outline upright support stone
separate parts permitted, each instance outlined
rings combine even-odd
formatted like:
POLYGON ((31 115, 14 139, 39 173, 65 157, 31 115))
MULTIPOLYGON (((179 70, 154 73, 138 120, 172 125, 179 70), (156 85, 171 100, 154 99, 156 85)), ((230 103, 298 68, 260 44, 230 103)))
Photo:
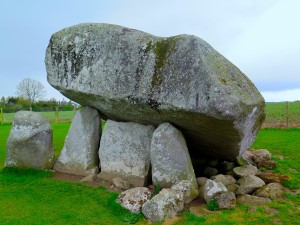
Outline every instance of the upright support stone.
POLYGON ((111 181, 116 177, 120 177, 126 180, 134 186, 143 186, 147 183, 150 166, 150 146, 152 134, 155 129, 153 126, 129 122, 127 123, 108 120, 106 123, 102 138, 101 139, 99 153, 101 169, 101 173, 97 177, 111 181))
POLYGON ((86 107, 77 111, 73 120, 67 136, 65 142, 64 146, 58 159, 54 167, 55 170, 60 172, 85 176, 91 174, 95 174, 99 172, 98 163, 99 165, 98 152, 99 143, 101 132, 100 117, 98 111, 90 107, 86 107))
POLYGON ((179 182, 179 181, 186 180, 190 181, 192 183, 193 191, 198 193, 198 187, 194 171, 188 150, 186 144, 185 140, 181 132, 169 123, 164 123, 159 126, 154 132, 151 142, 151 153, 152 175, 153 184, 165 188, 171 187, 179 182))

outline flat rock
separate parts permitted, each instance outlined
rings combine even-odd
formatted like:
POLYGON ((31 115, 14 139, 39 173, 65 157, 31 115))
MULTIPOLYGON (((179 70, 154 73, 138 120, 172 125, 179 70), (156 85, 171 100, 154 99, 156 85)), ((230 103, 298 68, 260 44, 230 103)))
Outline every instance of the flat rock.
POLYGON ((238 177, 241 177, 249 175, 256 175, 258 172, 258 170, 256 166, 248 165, 244 165, 246 166, 235 167, 233 170, 234 174, 238 177))
POLYGON ((118 198, 115 200, 119 203, 126 209, 133 213, 140 213, 142 208, 143 204, 149 200, 151 196, 151 193, 149 189, 145 187, 136 187, 131 189, 130 189, 123 192, 119 194, 118 198))
POLYGON ((48 82, 68 98, 84 106, 91 106, 99 110, 104 118, 108 118, 117 121, 128 121, 145 124, 152 124, 157 126, 167 121, 173 124, 181 130, 186 138, 191 152, 195 155, 205 155, 232 160, 248 148, 252 143, 265 117, 264 109, 265 103, 263 98, 252 82, 235 66, 202 39, 192 35, 179 35, 167 38, 157 37, 137 30, 110 24, 79 24, 62 30, 52 35, 50 42, 47 48, 45 62, 48 82))
POLYGON ((101 138, 99 151, 99 155, 101 168, 101 173, 97 176, 99 178, 111 181, 116 177, 119 177, 136 187, 143 186, 147 183, 150 170, 150 147, 152 135, 155 128, 150 125, 146 125, 130 122, 116 122, 111 120, 107 120, 103 134, 101 138))
POLYGON ((283 198, 286 191, 284 187, 281 184, 277 183, 270 183, 256 190, 253 194, 254 195, 260 197, 268 198, 273 200, 274 199, 279 198, 283 198))
POLYGON ((241 178, 236 183, 240 185, 237 191, 237 193, 238 195, 247 194, 254 192, 257 189, 265 185, 265 182, 259 178, 253 175, 248 175, 241 178))
POLYGON ((265 204, 271 202, 271 200, 270 199, 256 196, 253 196, 248 194, 245 194, 237 196, 236 200, 238 204, 249 205, 258 205, 265 204))
POLYGON ((8 167, 31 168, 42 169, 51 169, 53 165, 54 159, 53 139, 52 128, 48 120, 39 113, 35 112, 27 111, 20 111, 15 114, 14 119, 6 145, 6 159, 5 166, 8 167))
POLYGON ((277 173, 274 172, 269 170, 266 170, 261 173, 257 175, 260 178, 266 183, 281 183, 289 180, 289 177, 286 175, 281 174, 277 173))
POLYGON ((163 220, 166 218, 174 217, 175 216, 181 211, 184 209, 183 193, 180 191, 168 188, 167 188, 160 190, 159 194, 155 195, 152 199, 146 202, 142 207, 142 212, 146 218, 152 221, 153 222, 158 222, 163 220))
POLYGON ((193 200, 199 196, 199 191, 192 186, 194 185, 190 182, 191 181, 183 180, 178 183, 172 186, 171 189, 180 191, 184 194, 183 195, 184 204, 188 204, 189 203, 193 200))
POLYGON ((190 157, 189 152, 187 148, 185 140, 181 132, 169 123, 164 123, 159 126, 154 132, 151 142, 151 153, 152 179, 154 185, 159 185, 164 188, 169 188, 176 184, 182 180, 187 180, 191 182, 193 190, 195 193, 198 191, 198 187, 194 171, 190 157))
POLYGON ((71 125, 65 140, 64 146, 54 166, 54 170, 64 173, 86 176, 90 174, 97 174, 99 171, 99 162, 98 151, 101 132, 100 116, 97 110, 90 107, 86 107, 77 111, 74 117, 71 125))

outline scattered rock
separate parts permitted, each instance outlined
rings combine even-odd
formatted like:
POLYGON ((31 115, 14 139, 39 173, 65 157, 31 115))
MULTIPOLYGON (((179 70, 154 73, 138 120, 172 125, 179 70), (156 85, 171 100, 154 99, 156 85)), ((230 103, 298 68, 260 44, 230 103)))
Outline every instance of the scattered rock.
POLYGON ((151 195, 151 193, 149 189, 145 187, 137 187, 125 191, 119 194, 119 195, 116 201, 122 205, 122 207, 123 207, 133 213, 140 213, 143 205, 146 202, 150 199, 151 195))
POLYGON ((112 179, 113 185, 117 188, 121 189, 126 190, 130 188, 130 184, 125 180, 119 177, 114 178, 112 179))
POLYGON ((129 121, 144 124, 152 124, 156 126, 168 121, 181 129, 187 140, 191 154, 204 155, 231 160, 244 151, 251 145, 265 117, 264 109, 265 105, 263 97, 251 81, 236 67, 203 40, 193 35, 179 35, 167 38, 160 38, 137 30, 110 24, 80 24, 62 30, 52 35, 46 53, 45 62, 48 82, 68 98, 82 105, 89 105, 99 110, 103 117, 117 121, 129 121))
POLYGON ((195 180, 197 180, 197 183, 199 187, 204 186, 204 185, 208 179, 209 178, 203 177, 199 177, 195 180))
POLYGON ((267 160, 269 161, 264 161, 258 164, 258 167, 260 168, 269 169, 267 170, 273 169, 271 170, 275 169, 277 164, 276 161, 272 160, 267 160))
POLYGON ((236 207, 236 197, 234 193, 232 192, 221 192, 216 194, 215 196, 216 200, 217 198, 218 204, 219 209, 223 210, 224 209, 232 209, 236 207))
POLYGON ((237 192, 239 188, 239 185, 235 184, 228 184, 226 187, 228 191, 229 192, 233 192, 236 196, 237 194, 237 192))
POLYGON ((227 172, 230 171, 232 171, 235 166, 235 163, 234 162, 230 162, 224 161, 225 162, 221 162, 223 163, 221 164, 223 169, 227 172))
POLYGON ((286 191, 284 187, 281 184, 277 183, 270 183, 256 190, 253 195, 260 197, 268 198, 270 199, 283 198, 284 194, 286 191))
POLYGON ((256 166, 248 165, 244 165, 246 166, 235 167, 233 170, 236 176, 241 177, 249 175, 256 175, 258 172, 258 170, 256 166))
POLYGON ((61 152, 59 157, 54 166, 54 170, 59 172, 85 176, 91 174, 97 174, 99 171, 99 163, 98 150, 101 132, 100 116, 97 110, 90 107, 86 107, 77 111, 75 115, 67 135, 64 146, 61 152))
POLYGON ((204 170, 204 176, 209 177, 213 176, 218 174, 218 170, 216 168, 210 167, 206 167, 204 170))
POLYGON ((237 191, 237 193, 238 195, 247 194, 251 193, 257 189, 265 185, 265 182, 259 178, 253 175, 248 175, 241 178, 236 183, 240 185, 237 191))
POLYGON ((267 171, 264 171, 257 175, 260 178, 266 183, 281 183, 289 180, 289 177, 286 175, 279 174, 269 170, 265 170, 267 171))
POLYGON ((181 132, 169 123, 162 124, 154 131, 151 143, 151 156, 152 176, 153 184, 164 188, 168 188, 172 186, 182 180, 187 180, 191 182, 193 187, 193 192, 197 193, 198 187, 195 175, 188 150, 186 144, 185 140, 181 132))
POLYGON ((244 155, 239 155, 236 159, 237 164, 241 166, 252 165, 254 165, 253 160, 252 162, 251 158, 248 157, 247 154, 242 154, 244 155))
POLYGON ((199 188, 199 193, 201 197, 205 199, 206 202, 208 202, 214 198, 217 193, 222 192, 226 192, 227 190, 227 189, 222 183, 218 183, 212 180, 208 179, 207 180, 203 186, 199 188))
POLYGON ((250 152, 253 154, 252 159, 255 164, 258 165, 263 162, 266 161, 267 161, 271 160, 272 156, 270 152, 268 150, 264 149, 259 149, 261 150, 254 150, 250 152))
POLYGON ((183 194, 183 199, 185 204, 187 204, 191 202, 191 201, 199 196, 199 191, 194 189, 192 184, 191 182, 186 180, 183 180, 181 181, 175 185, 172 186, 171 189, 181 191, 183 194))
POLYGON ((236 200, 238 204, 249 205, 258 205, 265 204, 271 202, 271 200, 266 198, 254 196, 248 194, 245 194, 237 196, 236 200))
POLYGON ((96 175, 95 174, 91 174, 81 179, 80 182, 92 182, 96 180, 96 175))
POLYGON ((184 208, 183 193, 180 191, 175 190, 168 188, 166 188, 162 190, 161 189, 160 193, 155 196, 150 200, 145 203, 142 207, 142 212, 146 218, 152 221, 153 222, 157 222, 161 221, 166 218, 176 216, 178 212, 182 211, 184 208))
POLYGON ((100 142, 99 155, 101 168, 101 172, 98 176, 99 178, 111 181, 113 178, 118 177, 122 178, 135 187, 146 185, 148 178, 150 167, 150 147, 152 135, 155 128, 154 127, 131 122, 116 122, 111 120, 107 120, 103 134, 100 142))
POLYGON ((15 114, 14 119, 6 145, 6 158, 5 167, 12 167, 27 168, 25 167, 40 169, 51 169, 53 165, 54 157, 53 140, 52 128, 48 120, 39 113, 35 112, 27 111, 20 111, 15 114))
POLYGON ((212 179, 212 180, 216 182, 222 183, 223 185, 227 187, 230 184, 235 184, 236 182, 235 178, 230 175, 227 175, 219 174, 210 178, 212 179))

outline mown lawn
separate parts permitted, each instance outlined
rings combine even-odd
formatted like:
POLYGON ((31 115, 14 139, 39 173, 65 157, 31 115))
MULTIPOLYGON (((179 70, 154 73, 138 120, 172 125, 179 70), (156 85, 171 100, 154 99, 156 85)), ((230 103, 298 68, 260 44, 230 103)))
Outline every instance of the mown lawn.
MULTIPOLYGON (((147 224, 147 221, 139 214, 135 215, 128 212, 115 203, 116 193, 111 193, 101 187, 96 188, 83 185, 79 183, 72 183, 54 180, 52 176, 51 172, 39 171, 29 169, 25 170, 2 168, 5 160, 5 145, 11 125, 2 125, 0 129, 0 176, 0 224, 147 224)), ((188 212, 184 212, 179 219, 172 224, 227 224, 300 224, 300 195, 286 194, 286 199, 273 201, 266 206, 275 209, 279 212, 274 215, 268 215, 268 209, 261 206, 257 208, 256 212, 248 212, 248 207, 239 205, 236 209, 223 211, 217 214, 200 217, 195 216, 188 212)), ((284 185, 295 190, 300 188, 300 166, 299 162, 300 156, 300 129, 262 129, 253 145, 253 148, 265 148, 271 151, 275 159, 278 163, 277 172, 286 174, 292 179, 284 185)), ((63 145, 70 123, 54 123, 53 128, 55 152, 57 157, 63 145)))

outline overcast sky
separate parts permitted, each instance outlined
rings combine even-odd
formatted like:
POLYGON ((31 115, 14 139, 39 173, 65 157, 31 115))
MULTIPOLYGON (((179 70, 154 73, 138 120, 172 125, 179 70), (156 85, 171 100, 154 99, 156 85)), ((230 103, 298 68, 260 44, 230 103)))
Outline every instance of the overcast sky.
POLYGON ((45 51, 51 35, 63 28, 80 23, 86 22, 109 23, 121 25, 147 32, 157 36, 169 36, 181 34, 191 34, 201 37, 243 71, 254 83, 262 93, 266 101, 288 101, 300 100, 300 24, 300 1, 296 0, 196 0, 153 0, 149 1, 137 0, 106 0, 47 0, 42 1, 34 0, 19 1, 15 0, 0 0, 0 96, 16 96, 16 86, 22 79, 29 77, 40 81, 46 86, 48 99, 54 97, 61 100, 63 97, 47 83, 44 61, 45 51))

